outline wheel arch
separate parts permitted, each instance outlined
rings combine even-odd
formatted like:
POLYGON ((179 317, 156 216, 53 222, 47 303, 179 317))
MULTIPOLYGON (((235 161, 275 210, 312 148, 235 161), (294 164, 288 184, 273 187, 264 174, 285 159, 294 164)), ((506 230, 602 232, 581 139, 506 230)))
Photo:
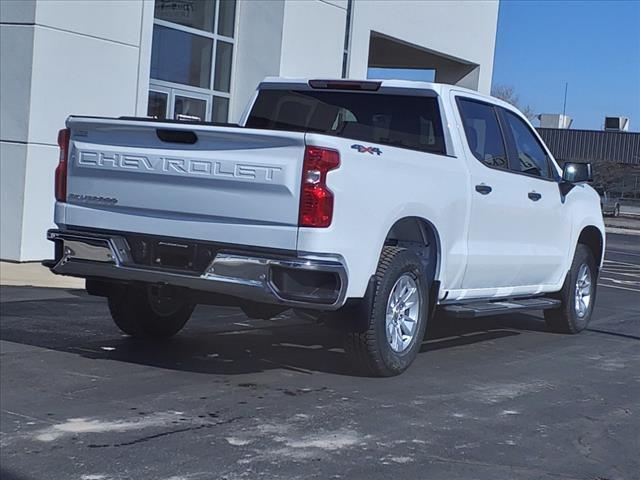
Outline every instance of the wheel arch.
POLYGON ((589 225, 583 228, 578 238, 577 244, 582 244, 588 247, 591 251, 596 261, 596 265, 599 267, 601 266, 604 254, 604 238, 600 229, 593 225, 589 225))
POLYGON ((425 271, 430 285, 438 278, 441 266, 441 248, 440 237, 438 231, 433 223, 421 217, 415 216, 408 216, 399 219, 391 226, 384 240, 383 246, 399 246, 415 250, 423 259, 425 271))

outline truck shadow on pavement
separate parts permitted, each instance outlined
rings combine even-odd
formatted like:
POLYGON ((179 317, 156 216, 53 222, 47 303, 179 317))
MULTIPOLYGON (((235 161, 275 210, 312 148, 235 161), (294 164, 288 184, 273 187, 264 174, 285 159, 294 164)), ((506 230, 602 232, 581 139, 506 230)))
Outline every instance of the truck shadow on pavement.
POLYGON ((3 480, 30 480, 29 478, 18 474, 4 467, 0 467, 0 478, 3 480))
MULTIPOLYGON (((77 291, 66 291, 64 298, 43 298, 32 300, 11 301, 4 295, 1 312, 2 319, 0 334, 2 340, 45 348, 93 359, 105 359, 180 371, 220 375, 233 375, 266 371, 281 368, 309 374, 321 372, 353 376, 358 374, 350 365, 342 347, 342 338, 339 333, 286 313, 270 321, 248 319, 239 309, 216 307, 198 307, 192 319, 182 332, 172 339, 161 341, 136 340, 122 335, 111 321, 105 301, 77 291)), ((539 318, 521 314, 501 317, 490 317, 472 320, 456 320, 439 315, 430 323, 420 356, 439 350, 515 336, 524 331, 545 331, 545 323, 539 318)))

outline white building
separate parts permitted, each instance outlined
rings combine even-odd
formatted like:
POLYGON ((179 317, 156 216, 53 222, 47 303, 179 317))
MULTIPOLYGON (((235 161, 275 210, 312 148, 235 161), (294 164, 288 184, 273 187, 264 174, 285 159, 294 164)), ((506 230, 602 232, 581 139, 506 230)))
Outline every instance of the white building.
POLYGON ((258 82, 266 76, 366 78, 371 68, 398 68, 418 74, 435 75, 435 81, 457 84, 487 92, 490 88, 499 1, 349 0, 0 0, 1 98, 0 136, 1 220, 0 259, 26 261, 52 257, 52 246, 45 238, 45 231, 53 226, 53 177, 58 155, 56 137, 67 115, 196 117, 216 121, 237 121, 258 82))

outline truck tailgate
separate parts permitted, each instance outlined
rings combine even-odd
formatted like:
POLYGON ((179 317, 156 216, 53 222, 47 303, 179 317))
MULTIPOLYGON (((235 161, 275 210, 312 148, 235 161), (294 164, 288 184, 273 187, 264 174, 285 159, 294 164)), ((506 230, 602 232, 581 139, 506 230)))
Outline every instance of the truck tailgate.
POLYGON ((247 129, 239 127, 212 126, 79 117, 70 117, 66 124, 71 131, 67 187, 67 204, 59 207, 62 211, 56 222, 71 226, 113 230, 227 243, 295 250, 296 244, 301 175, 304 152, 304 134, 247 129))

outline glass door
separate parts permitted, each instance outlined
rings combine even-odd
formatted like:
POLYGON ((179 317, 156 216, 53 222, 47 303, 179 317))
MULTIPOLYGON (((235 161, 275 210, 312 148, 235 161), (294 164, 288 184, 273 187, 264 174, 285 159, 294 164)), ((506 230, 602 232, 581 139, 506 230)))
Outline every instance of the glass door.
POLYGON ((177 89, 172 89, 171 102, 173 110, 170 117, 176 120, 191 121, 207 121, 211 116, 211 99, 210 95, 196 93, 189 91, 184 91, 177 89))
POLYGON ((149 91, 148 116, 159 119, 171 119, 187 121, 207 121, 211 116, 211 95, 203 94, 172 88, 166 88, 153 85, 149 91))
POLYGON ((147 116, 158 119, 162 119, 171 118, 168 110, 170 105, 169 98, 171 93, 170 89, 166 89, 159 87, 155 87, 149 90, 148 107, 147 116))

